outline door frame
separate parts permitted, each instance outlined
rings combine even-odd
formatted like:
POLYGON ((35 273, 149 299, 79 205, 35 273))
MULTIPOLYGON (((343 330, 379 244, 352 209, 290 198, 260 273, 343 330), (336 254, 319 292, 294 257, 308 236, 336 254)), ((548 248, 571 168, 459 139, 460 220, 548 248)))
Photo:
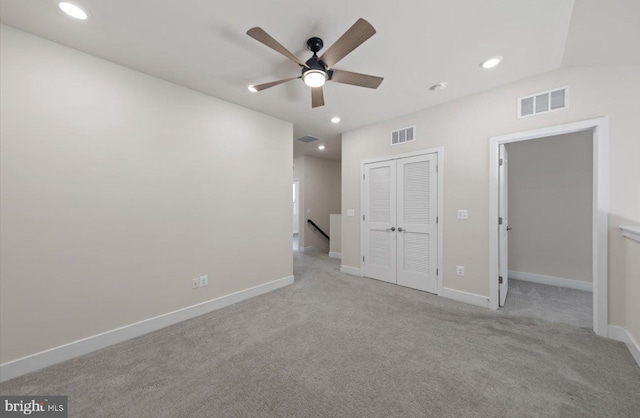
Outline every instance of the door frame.
POLYGON ((489 284, 490 290, 489 305, 491 309, 497 310, 499 304, 498 287, 498 259, 499 255, 498 238, 498 208, 499 146, 503 144, 566 134, 583 131, 593 131, 593 185, 592 228, 592 261, 593 283, 593 330, 597 335, 607 337, 608 333, 608 226, 609 204, 609 117, 601 117, 582 121, 493 137, 490 138, 489 180, 490 184, 489 221, 489 284))
MULTIPOLYGON (((443 194, 444 166, 444 146, 439 146, 406 153, 390 155, 383 157, 361 160, 360 169, 360 179, 363 178, 365 171, 365 164, 374 163, 429 154, 437 154, 437 172, 438 176, 437 191, 437 208, 438 212, 437 235, 437 250, 438 254, 437 259, 437 295, 442 295, 443 291, 443 240, 444 210, 443 194)), ((362 258, 366 244, 364 227, 362 229, 364 204, 364 187, 360 186, 360 212, 359 216, 360 234, 360 255, 359 259, 360 267, 360 271, 362 271, 362 258)))

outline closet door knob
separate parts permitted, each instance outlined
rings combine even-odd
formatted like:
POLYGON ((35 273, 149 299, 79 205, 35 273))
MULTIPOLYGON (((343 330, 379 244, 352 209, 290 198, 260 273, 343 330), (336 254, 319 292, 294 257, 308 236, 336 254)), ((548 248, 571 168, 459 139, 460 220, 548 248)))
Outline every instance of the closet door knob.
POLYGON ((397 229, 394 227, 390 227, 392 228, 388 228, 385 230, 393 232, 397 229))
POLYGON ((403 228, 402 227, 398 227, 398 232, 403 232, 403 228))

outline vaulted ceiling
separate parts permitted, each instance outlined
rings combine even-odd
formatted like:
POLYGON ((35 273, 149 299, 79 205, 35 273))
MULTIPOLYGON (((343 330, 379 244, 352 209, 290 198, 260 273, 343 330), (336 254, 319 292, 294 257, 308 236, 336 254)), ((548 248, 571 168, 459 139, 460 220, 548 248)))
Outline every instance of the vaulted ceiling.
POLYGON ((325 0, 321 2, 306 0, 109 0, 75 0, 91 13, 87 21, 76 21, 60 12, 56 0, 0 0, 0 16, 3 23, 160 78, 293 123, 295 138, 310 134, 321 139, 311 144, 294 141, 294 152, 333 159, 340 159, 340 132, 401 115, 568 65, 640 65, 640 1, 636 0, 482 0, 325 0), (325 85, 325 106, 312 109, 310 89, 298 80, 256 93, 249 92, 246 86, 299 75, 299 66, 244 34, 249 28, 260 26, 303 61, 312 55, 305 47, 306 40, 315 35, 325 41, 325 50, 360 17, 367 19, 378 33, 341 61, 335 68, 382 76, 385 80, 377 90, 332 83, 325 85), (480 61, 495 55, 504 56, 503 63, 492 71, 479 68, 480 61), (448 89, 435 92, 428 88, 442 80, 448 83, 448 89), (333 115, 341 118, 340 124, 331 124, 333 115), (323 152, 316 149, 319 142, 327 146, 323 152))

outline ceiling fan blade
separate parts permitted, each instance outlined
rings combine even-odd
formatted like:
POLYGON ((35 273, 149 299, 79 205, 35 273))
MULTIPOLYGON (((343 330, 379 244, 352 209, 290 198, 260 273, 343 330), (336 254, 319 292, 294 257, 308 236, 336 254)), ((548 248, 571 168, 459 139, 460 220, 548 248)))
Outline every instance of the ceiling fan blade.
POLYGON ((361 18, 351 27, 322 55, 321 60, 330 68, 376 33, 376 31, 370 23, 364 19, 361 18))
POLYGON ((314 87, 316 88, 311 88, 312 94, 312 108, 318 107, 324 105, 324 101, 323 88, 321 87, 314 87))
POLYGON ((292 80, 302 78, 299 76, 297 77, 293 77, 289 78, 261 84, 257 85, 252 85, 251 87, 257 91, 259 91, 278 85, 292 80))
POLYGON ((276 51, 303 67, 306 66, 303 62, 278 42, 261 28, 259 27, 255 27, 247 31, 247 35, 253 38, 276 51))
POLYGON ((352 85, 375 89, 380 85, 384 78, 375 76, 340 70, 332 70, 330 80, 339 83, 352 85))

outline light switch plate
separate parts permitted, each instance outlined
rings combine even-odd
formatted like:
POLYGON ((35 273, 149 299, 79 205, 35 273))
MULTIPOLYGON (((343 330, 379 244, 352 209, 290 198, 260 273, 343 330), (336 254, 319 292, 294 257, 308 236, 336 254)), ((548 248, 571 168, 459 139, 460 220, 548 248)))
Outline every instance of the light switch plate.
POLYGON ((458 210, 457 213, 457 219, 464 220, 468 219, 468 210, 458 210))
POLYGON ((355 216, 355 210, 353 209, 348 209, 347 212, 347 216, 351 217, 355 216))

